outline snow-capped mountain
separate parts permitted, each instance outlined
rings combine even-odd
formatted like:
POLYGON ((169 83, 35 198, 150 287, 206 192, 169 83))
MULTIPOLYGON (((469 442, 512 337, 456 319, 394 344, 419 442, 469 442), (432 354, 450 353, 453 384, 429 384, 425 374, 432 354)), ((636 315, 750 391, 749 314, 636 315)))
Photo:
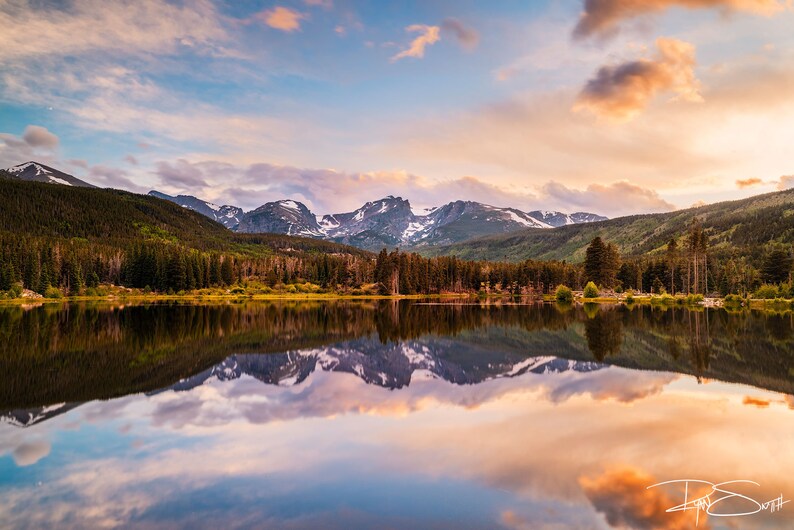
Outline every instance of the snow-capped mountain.
POLYGON ((171 196, 155 190, 151 190, 149 195, 175 203, 183 207, 191 209, 222 224, 228 228, 233 229, 239 224, 243 214, 243 209, 235 206, 225 205, 221 206, 197 198, 193 196, 185 195, 171 196))
POLYGON ((60 403, 29 409, 18 409, 9 411, 4 413, 0 413, 0 423, 7 423, 19 427, 29 427, 57 416, 65 413, 79 406, 82 403, 60 403))
MULTIPOLYGON (((213 367, 179 381, 165 388, 147 393, 153 395, 169 391, 187 391, 212 381, 232 381, 248 375, 268 385, 289 386, 301 385, 314 373, 319 371, 352 374, 369 384, 393 390, 404 388, 418 380, 437 379, 460 385, 472 385, 495 379, 516 377, 526 374, 559 374, 570 371, 583 373, 596 371, 609 366, 597 362, 573 360, 550 356, 524 357, 515 353, 495 353, 491 350, 483 351, 476 345, 449 338, 414 340, 384 345, 377 339, 365 338, 327 346, 274 354, 246 354, 232 355, 213 367)), ((83 404, 76 402, 0 412, 0 422, 24 428, 53 418, 83 404)))
POLYGON ((573 214, 569 216, 556 212, 536 212, 538 216, 512 208, 501 208, 470 201, 454 201, 443 206, 416 213, 408 201, 400 197, 389 196, 379 200, 366 203, 360 208, 351 212, 325 215, 318 221, 316 216, 302 203, 294 201, 279 201, 266 204, 252 212, 246 213, 235 230, 248 233, 271 232, 321 238, 366 249, 376 250, 386 247, 412 247, 455 243, 476 237, 508 233, 527 228, 547 229, 563 225, 602 219, 594 214, 573 214), (556 225, 539 218, 545 213, 556 225), (560 222, 552 214, 565 218, 560 222))
POLYGON ((569 214, 556 211, 537 210, 537 211, 528 212, 528 215, 552 227, 558 227, 568 225, 604 221, 609 218, 592 213, 580 212, 569 214))
POLYGON ((267 203, 252 211, 244 214, 235 230, 244 233, 275 233, 308 237, 323 238, 324 234, 317 222, 316 216, 302 203, 290 200, 281 200, 267 203))
POLYGON ((399 197, 389 196, 377 201, 368 202, 360 208, 352 212, 324 216, 320 222, 320 228, 327 239, 364 248, 379 248, 402 245, 411 241, 411 225, 415 223, 417 218, 412 211, 409 202, 399 197))
POLYGON ((220 364, 155 393, 170 390, 190 390, 211 380, 228 381, 248 375, 268 384, 289 386, 301 384, 316 370, 354 374, 367 383, 391 389, 407 387, 416 379, 441 379, 451 383, 464 385, 481 383, 492 379, 517 376, 529 373, 540 374, 560 373, 568 371, 589 372, 601 369, 607 366, 596 362, 572 360, 549 356, 522 358, 506 357, 501 359, 485 356, 480 363, 462 365, 449 360, 451 349, 459 350, 463 345, 459 342, 442 339, 430 341, 410 341, 385 345, 364 339, 336 345, 277 354, 260 355, 250 354, 230 356, 220 364))
POLYGON ((4 170, 14 178, 26 181, 40 182, 47 183, 71 186, 86 187, 96 187, 71 175, 37 162, 30 161, 4 170))

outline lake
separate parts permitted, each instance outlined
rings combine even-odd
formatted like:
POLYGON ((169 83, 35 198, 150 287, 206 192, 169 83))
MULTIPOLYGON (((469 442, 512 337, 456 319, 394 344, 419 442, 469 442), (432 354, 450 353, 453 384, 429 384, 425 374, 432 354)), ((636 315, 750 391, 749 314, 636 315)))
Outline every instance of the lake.
POLYGON ((87 304, 0 308, 0 528, 510 528, 515 529, 590 528, 792 528, 794 519, 794 461, 794 315, 687 308, 529 305, 494 302, 362 300, 358 301, 129 305, 87 304), (736 480, 755 481, 725 485, 715 492, 708 483, 657 483, 687 479, 716 484, 736 480), (699 509, 666 511, 682 504, 702 497, 699 509), (744 512, 758 512, 738 517, 717 517, 744 512))

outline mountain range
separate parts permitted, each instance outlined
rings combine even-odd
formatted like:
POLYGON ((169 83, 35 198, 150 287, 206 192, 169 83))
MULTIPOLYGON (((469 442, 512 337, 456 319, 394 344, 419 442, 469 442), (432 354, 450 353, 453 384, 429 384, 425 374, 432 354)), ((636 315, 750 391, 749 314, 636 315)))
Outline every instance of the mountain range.
MULTIPOLYGON (((478 237, 512 233, 528 228, 548 229, 562 226, 606 220, 606 217, 584 212, 570 214, 554 211, 537 211, 526 212, 513 208, 503 208, 470 201, 454 201, 439 207, 414 212, 409 201, 399 197, 390 196, 365 204, 354 211, 318 216, 302 203, 294 200, 280 200, 267 203, 249 212, 232 205, 218 205, 190 195, 169 195, 152 189, 148 195, 169 201, 199 213, 238 233, 268 233, 307 237, 345 244, 368 250, 379 250, 385 247, 417 248, 453 244, 478 237)), ((88 183, 60 171, 36 162, 28 162, 5 170, 15 179, 84 187, 94 187, 88 183)))
POLYGON ((386 247, 419 247, 451 244, 482 236, 511 233, 528 228, 548 229, 568 225, 606 220, 606 217, 584 212, 569 214, 553 211, 524 212, 514 208, 502 208, 471 201, 456 201, 417 213, 413 210, 409 201, 400 197, 388 196, 376 201, 370 202, 351 212, 317 216, 302 203, 294 200, 282 200, 269 202, 247 213, 234 206, 218 206, 192 196, 173 197, 151 190, 150 195, 169 200, 215 219, 234 231, 242 233, 273 233, 318 238, 371 250, 377 250, 386 247))
MULTIPOLYGON (((585 373, 607 368, 606 364, 584 360, 574 360, 550 356, 523 357, 510 354, 496 355, 475 345, 449 339, 415 340, 383 345, 379 341, 368 338, 310 349, 268 354, 239 354, 230 356, 214 366, 160 389, 147 392, 150 396, 169 391, 188 391, 212 381, 228 382, 248 375, 265 384, 285 387, 302 385, 317 371, 352 374, 368 384, 392 390, 408 387, 414 381, 425 379, 437 379, 460 385, 473 385, 496 379, 515 377, 530 373, 540 375, 559 374, 570 371, 585 373), (470 360, 483 355, 492 362, 463 364, 449 359, 449 349, 462 350, 475 354, 461 357, 470 360)), ((78 407, 81 402, 65 402, 25 409, 16 409, 0 412, 0 424, 5 423, 20 427, 30 427, 78 407)))

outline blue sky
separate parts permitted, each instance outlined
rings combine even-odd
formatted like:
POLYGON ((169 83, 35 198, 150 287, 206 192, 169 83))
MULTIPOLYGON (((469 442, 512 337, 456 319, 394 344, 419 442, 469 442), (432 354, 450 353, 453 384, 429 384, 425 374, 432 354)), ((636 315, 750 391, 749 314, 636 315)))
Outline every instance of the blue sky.
POLYGON ((652 0, 639 7, 627 0, 361 2, 350 0, 301 0, 274 2, 150 1, 131 3, 91 0, 46 3, 11 0, 0 5, 0 112, 0 167, 36 159, 97 184, 144 192, 154 188, 252 208, 268 200, 288 198, 304 201, 316 214, 347 210, 385 195, 402 195, 421 208, 461 198, 526 209, 588 210, 612 216, 638 212, 659 211, 786 188, 794 182, 787 138, 794 134, 794 38, 790 30, 794 14, 785 0, 652 0))

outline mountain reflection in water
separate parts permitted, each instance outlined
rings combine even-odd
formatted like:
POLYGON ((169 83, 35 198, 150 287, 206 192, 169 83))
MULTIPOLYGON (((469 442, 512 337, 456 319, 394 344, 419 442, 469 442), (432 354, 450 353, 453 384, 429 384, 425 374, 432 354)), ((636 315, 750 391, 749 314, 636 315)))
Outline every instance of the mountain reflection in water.
MULTIPOLYGON (((337 301, 203 305, 165 304, 125 306, 81 305, 0 308, 0 364, 6 381, 0 388, 0 524, 12 527, 258 527, 643 528, 691 528, 695 513, 666 513, 658 507, 680 503, 675 490, 644 490, 657 481, 684 478, 712 480, 752 479, 763 485, 758 497, 794 494, 788 475, 794 460, 787 446, 792 437, 794 325, 791 315, 674 308, 443 303, 337 301)), ((794 521, 785 508, 779 513, 754 515, 749 527, 786 528, 794 521)), ((700 528, 722 528, 736 519, 701 518, 700 528)))

